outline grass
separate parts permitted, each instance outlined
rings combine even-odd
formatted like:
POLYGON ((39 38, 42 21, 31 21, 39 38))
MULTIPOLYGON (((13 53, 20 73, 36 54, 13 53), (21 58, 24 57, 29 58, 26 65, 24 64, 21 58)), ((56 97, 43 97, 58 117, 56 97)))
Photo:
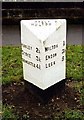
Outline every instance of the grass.
POLYGON ((56 115, 55 114, 54 120, 84 120, 84 116, 82 112, 79 110, 74 109, 76 110, 74 110, 68 109, 63 112, 56 115))
MULTIPOLYGON (((21 51, 21 47, 5 46, 7 47, 2 47, 2 78, 3 82, 2 80, 3 84, 4 84, 8 83, 12 81, 18 81, 22 79, 23 78, 22 65, 21 51)), ((82 46, 80 45, 69 45, 71 46, 67 46, 67 50, 66 55, 67 57, 66 62, 67 78, 69 79, 73 78, 75 80, 79 80, 79 81, 83 79, 82 63, 82 55, 83 51, 82 50, 82 46)))
POLYGON ((19 81, 23 76, 22 69, 22 65, 21 52, 21 48, 20 47, 16 47, 6 46, 7 47, 3 47, 2 50, 2 83, 4 84, 8 83, 12 81, 19 81))
POLYGON ((4 104, 3 108, 2 112, 3 110, 2 116, 2 120, 10 120, 8 119, 13 120, 17 120, 18 116, 14 115, 13 110, 10 108, 12 107, 6 106, 4 104))
POLYGON ((67 57, 66 63, 67 65, 67 78, 73 78, 75 80, 79 80, 79 81, 83 79, 83 71, 82 66, 83 68, 82 64, 83 60, 82 62, 82 56, 83 52, 82 47, 81 45, 69 45, 71 46, 67 46, 67 55, 66 53, 67 57))
MULTIPOLYGON (((2 48, 2 80, 3 84, 5 84, 9 83, 13 81, 19 81, 23 79, 22 64, 21 51, 21 47, 7 46, 3 47, 2 48)), ((78 82, 73 86, 77 87, 77 88, 81 93, 81 102, 83 102, 84 94, 84 88, 82 84, 83 76, 83 72, 84 72, 82 68, 83 66, 82 62, 83 62, 82 56, 83 52, 82 47, 81 45, 69 45, 68 47, 67 45, 66 56, 66 68, 67 72, 66 76, 68 79, 72 79, 78 82)), ((64 115, 66 119, 63 120, 77 120, 75 119, 80 120, 78 119, 82 120, 82 113, 80 111, 76 110, 67 110, 64 115)), ((3 120, 9 120, 9 118, 13 118, 14 120, 18 120, 15 118, 17 118, 13 113, 12 109, 8 106, 4 106, 3 109, 3 120)), ((28 115, 24 115, 24 119, 25 119, 29 117, 28 115)), ((56 117, 55 120, 59 120, 59 115, 57 119, 56 117)))
MULTIPOLYGON (((57 114, 57 112, 53 119, 54 120, 84 120, 84 114, 79 110, 75 110, 77 109, 73 110, 69 109, 65 110, 64 112, 57 114)), ((5 106, 4 104, 3 109, 2 116, 2 120, 7 120, 12 119, 10 120, 15 120, 19 119, 19 116, 14 114, 12 108, 8 106, 5 106)), ((29 120, 29 115, 28 114, 24 114, 23 117, 24 120, 29 120)))
POLYGON ((79 110, 70 110, 72 109, 65 111, 65 120, 84 120, 84 116, 82 112, 79 110))
MULTIPOLYGON (((12 106, 6 105, 8 106, 4 105, 2 107, 2 119, 0 119, 1 120, 19 120, 19 116, 14 114, 14 109, 13 111, 12 106)), ((22 120, 29 120, 29 114, 25 114, 22 116, 22 120)))

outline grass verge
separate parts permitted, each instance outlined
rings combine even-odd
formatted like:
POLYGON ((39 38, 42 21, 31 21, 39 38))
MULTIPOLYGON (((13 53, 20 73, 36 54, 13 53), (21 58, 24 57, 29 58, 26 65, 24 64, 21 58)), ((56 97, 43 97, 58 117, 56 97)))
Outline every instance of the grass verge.
POLYGON ((82 66, 83 68, 82 63, 83 62, 82 59, 83 55, 81 54, 83 54, 83 50, 81 45, 71 45, 67 46, 67 50, 66 54, 67 52, 66 56, 67 56, 66 62, 67 76, 68 79, 71 78, 75 80, 79 80, 79 81, 83 79, 83 71, 82 66))
POLYGON ((18 81, 23 77, 22 68, 22 63, 21 52, 21 48, 20 47, 6 46, 7 47, 2 47, 2 83, 4 84, 8 83, 12 81, 18 81))
MULTIPOLYGON (((18 81, 22 79, 23 78, 22 65, 21 51, 21 47, 7 46, 6 47, 2 47, 2 79, 3 84, 9 83, 11 81, 18 81)), ((69 45, 68 47, 67 45, 66 60, 66 70, 67 74, 66 75, 68 79, 74 78, 72 79, 76 80, 80 80, 79 81, 83 79, 83 75, 82 62, 82 53, 83 55, 82 46, 80 45, 69 45)))
POLYGON ((10 120, 8 119, 13 120, 17 120, 18 118, 19 117, 13 114, 13 110, 10 108, 12 107, 6 106, 4 104, 3 109, 2 120, 10 120))
POLYGON ((55 115, 54 120, 84 120, 84 116, 82 112, 79 110, 73 110, 69 109, 67 110, 66 110, 63 112, 59 114, 55 115))
MULTIPOLYGON (((3 84, 5 84, 9 83, 13 81, 21 81, 19 80, 23 79, 22 64, 21 51, 21 47, 7 46, 3 47, 2 48, 2 80, 3 84)), ((81 100, 83 104, 84 96, 84 88, 81 84, 82 84, 83 76, 83 72, 84 72, 82 68, 82 61, 83 63, 82 58, 82 53, 83 55, 82 46, 80 45, 69 45, 68 47, 67 45, 66 56, 66 66, 67 72, 66 76, 68 79, 72 79, 78 82, 78 83, 74 85, 81 93, 81 100), (80 85, 79 83, 80 82, 80 85)), ((65 120, 73 120, 78 119, 82 120, 82 113, 80 111, 76 110, 77 111, 71 110, 67 110, 66 112, 65 110, 64 116, 63 116, 65 120)), ((17 120, 17 118, 13 113, 12 109, 8 106, 4 106, 3 109, 3 120, 9 120, 9 118, 14 118, 12 119, 17 120)), ((28 118, 29 116, 27 115, 23 115, 24 119, 28 118)), ((59 116, 58 115, 55 119, 57 120, 57 117, 59 120, 59 116)))

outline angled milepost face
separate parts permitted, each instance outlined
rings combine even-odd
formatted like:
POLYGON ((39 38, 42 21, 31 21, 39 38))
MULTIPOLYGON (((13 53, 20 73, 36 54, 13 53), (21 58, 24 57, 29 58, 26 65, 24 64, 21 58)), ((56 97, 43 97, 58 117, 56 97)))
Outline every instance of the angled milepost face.
POLYGON ((23 71, 24 79, 35 85, 40 88, 44 90, 45 89, 62 80, 65 79, 66 71, 66 57, 65 53, 66 49, 66 20, 64 19, 41 19, 36 20, 22 20, 21 23, 21 35, 22 53, 23 67, 23 71))

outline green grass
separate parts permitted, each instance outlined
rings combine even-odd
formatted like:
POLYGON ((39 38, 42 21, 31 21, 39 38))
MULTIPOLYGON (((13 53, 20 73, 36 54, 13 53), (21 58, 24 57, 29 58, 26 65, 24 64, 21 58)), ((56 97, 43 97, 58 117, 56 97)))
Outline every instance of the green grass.
POLYGON ((12 81, 18 81, 23 77, 22 68, 22 63, 21 52, 21 48, 20 47, 6 46, 7 47, 3 47, 2 50, 2 83, 4 84, 8 83, 12 81))
MULTIPOLYGON (((53 120, 84 120, 84 114, 79 110, 74 109, 76 110, 74 110, 68 109, 64 111, 65 112, 59 113, 57 114, 56 112, 56 114, 53 118, 53 120)), ((7 106, 4 105, 3 108, 2 116, 2 120, 10 120, 8 119, 12 120, 16 120, 19 119, 19 116, 14 114, 13 111, 11 107, 7 106)), ((25 120, 29 120, 29 115, 28 114, 24 114, 22 118, 25 120)))
MULTIPOLYGON (((8 83, 12 81, 18 81, 22 79, 23 77, 22 66, 21 51, 21 47, 7 46, 6 47, 2 47, 2 78, 3 82, 2 80, 3 84, 4 84, 8 83)), ((66 60, 67 78, 69 79, 73 78, 75 80, 79 80, 79 81, 83 79, 82 62, 82 55, 83 51, 82 50, 82 46, 80 45, 71 45, 67 46, 66 54, 67 58, 66 60)))
POLYGON ((11 107, 7 106, 4 105, 3 108, 2 112, 3 110, 2 115, 2 120, 17 120, 18 116, 14 115, 13 111, 11 107))
POLYGON ((83 79, 83 68, 82 64, 83 60, 82 62, 83 54, 83 50, 81 45, 69 45, 71 46, 67 46, 67 52, 66 53, 67 57, 66 62, 67 68, 66 66, 67 72, 67 78, 71 78, 75 80, 79 80, 79 81, 83 79))
MULTIPOLYGON (((3 119, 0 119, 1 120, 19 120, 19 115, 17 115, 15 114, 13 109, 12 106, 6 105, 8 106, 4 105, 2 107, 2 117, 1 118, 3 119)), ((29 120, 29 113, 22 115, 22 119, 20 120, 29 120)))
MULTIPOLYGON (((19 81, 23 78, 22 65, 21 51, 21 47, 7 46, 3 47, 2 48, 2 80, 3 84, 5 84, 9 83, 13 81, 19 81)), ((78 83, 74 85, 76 86, 75 87, 81 92, 81 101, 83 105, 84 103, 84 87, 82 86, 83 72, 84 72, 82 68, 83 63, 82 62, 83 58, 82 60, 83 54, 82 56, 83 52, 82 47, 81 45, 69 45, 68 47, 67 45, 66 55, 66 59, 67 57, 66 62, 67 76, 65 76, 69 79, 72 79, 76 81, 78 81, 78 83)), ((67 120, 83 120, 84 118, 83 113, 82 115, 81 111, 77 110, 66 110, 64 114, 62 119, 67 120)), ((13 118, 13 120, 18 120, 15 118, 17 118, 13 113, 12 109, 10 107, 6 106, 4 106, 3 109, 3 120, 9 120, 9 118, 13 118)), ((29 115, 23 115, 24 119, 29 118, 29 115)), ((58 116, 53 120, 59 120, 60 117, 62 117, 62 116, 58 116)))
POLYGON ((58 114, 56 112, 55 118, 54 116, 54 120, 84 120, 84 114, 79 110, 78 110, 74 109, 76 110, 68 109, 66 110, 65 111, 58 114))
POLYGON ((84 120, 84 114, 79 110, 69 110, 65 111, 65 120, 84 120))
POLYGON ((80 104, 84 106, 84 83, 83 85, 80 89, 81 96, 80 99, 80 104))

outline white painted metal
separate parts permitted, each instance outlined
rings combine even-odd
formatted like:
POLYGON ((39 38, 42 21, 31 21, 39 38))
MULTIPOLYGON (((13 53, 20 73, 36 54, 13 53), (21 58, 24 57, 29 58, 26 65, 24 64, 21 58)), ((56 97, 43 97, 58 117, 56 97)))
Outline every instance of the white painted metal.
POLYGON ((44 90, 49 87, 56 83, 57 83, 62 80, 65 79, 66 73, 66 57, 65 53, 66 49, 66 20, 64 19, 40 19, 36 20, 22 20, 21 23, 21 35, 22 51, 23 67, 23 71, 24 79, 44 90))

